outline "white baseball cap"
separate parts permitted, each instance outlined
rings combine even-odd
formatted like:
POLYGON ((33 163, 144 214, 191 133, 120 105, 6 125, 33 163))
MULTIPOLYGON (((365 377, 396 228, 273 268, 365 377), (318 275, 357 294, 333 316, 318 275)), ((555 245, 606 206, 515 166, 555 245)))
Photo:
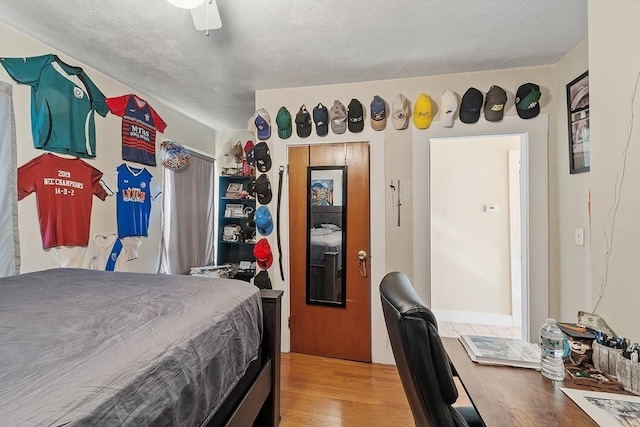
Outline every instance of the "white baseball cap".
POLYGON ((394 128, 398 130, 402 130, 407 128, 411 114, 411 105, 409 100, 402 94, 398 94, 392 105, 392 113, 391 115, 394 128))
POLYGON ((459 104, 457 95, 453 92, 449 90, 445 90, 441 95, 440 116, 440 122, 443 127, 452 127, 454 123, 454 118, 458 108, 459 104))

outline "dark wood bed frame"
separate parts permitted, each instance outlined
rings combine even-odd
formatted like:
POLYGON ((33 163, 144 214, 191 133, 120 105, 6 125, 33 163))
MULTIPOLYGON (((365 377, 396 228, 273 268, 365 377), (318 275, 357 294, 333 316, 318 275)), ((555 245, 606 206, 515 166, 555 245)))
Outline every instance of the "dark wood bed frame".
POLYGON ((283 291, 273 290, 261 290, 263 314, 262 366, 254 381, 246 392, 225 426, 264 427, 276 427, 280 420, 280 377, 281 355, 281 302, 283 291))

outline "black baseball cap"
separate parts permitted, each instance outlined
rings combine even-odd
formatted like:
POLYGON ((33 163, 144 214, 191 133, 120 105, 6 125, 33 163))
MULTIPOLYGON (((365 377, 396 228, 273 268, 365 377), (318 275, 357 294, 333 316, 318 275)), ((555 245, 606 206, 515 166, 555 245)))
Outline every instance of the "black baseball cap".
POLYGON ((254 279, 254 285, 261 289, 272 289, 272 286, 270 278, 268 272, 265 270, 261 270, 256 276, 254 279))
POLYGON ((319 103, 313 110, 313 118, 316 128, 316 132, 318 136, 325 136, 328 134, 329 118, 328 110, 323 104, 319 103))
POLYGON ((350 102, 348 106, 348 128, 350 132, 361 132, 364 128, 364 114, 363 107, 359 100, 354 98, 350 102))
POLYGON ((302 138, 308 137, 311 133, 311 116, 307 110, 305 105, 302 105, 296 115, 295 119, 297 135, 302 138))
POLYGON ((541 95, 540 87, 536 84, 532 83, 525 83, 518 88, 515 99, 516 111, 520 118, 525 119, 529 119, 537 116, 540 112, 540 106, 539 102, 541 95))
POLYGON ((260 172, 267 172, 271 169, 272 163, 270 155, 270 151, 268 146, 266 142, 258 142, 252 149, 255 167, 260 172))
POLYGON ((255 195, 259 203, 265 205, 271 202, 272 196, 270 181, 267 175, 263 173, 256 178, 251 181, 249 185, 249 192, 255 195))
POLYGON ((460 108, 459 116, 462 123, 476 123, 479 119, 483 103, 483 93, 474 87, 470 87, 463 96, 460 108))

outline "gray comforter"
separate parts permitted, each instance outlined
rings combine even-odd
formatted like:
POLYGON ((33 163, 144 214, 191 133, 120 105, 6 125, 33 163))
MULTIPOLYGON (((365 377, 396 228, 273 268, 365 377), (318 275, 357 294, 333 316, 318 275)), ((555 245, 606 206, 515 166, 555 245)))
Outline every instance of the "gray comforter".
POLYGON ((73 269, 56 269, 0 279, 0 426, 76 425, 131 426, 160 425, 197 426, 219 405, 244 373, 247 366, 259 353, 262 322, 260 293, 255 286, 240 281, 199 277, 107 272, 73 269))

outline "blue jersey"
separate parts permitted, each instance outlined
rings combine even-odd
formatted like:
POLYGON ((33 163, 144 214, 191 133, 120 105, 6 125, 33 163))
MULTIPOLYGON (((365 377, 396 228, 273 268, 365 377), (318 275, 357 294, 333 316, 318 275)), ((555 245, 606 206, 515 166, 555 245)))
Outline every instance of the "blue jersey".
POLYGON ((160 193, 153 189, 152 191, 152 174, 145 168, 135 168, 127 164, 122 164, 116 168, 117 172, 117 225, 119 238, 134 236, 148 236, 148 231, 151 209, 151 201, 160 193))
POLYGON ((104 96, 81 68, 67 65, 54 55, 44 55, 35 57, 19 58, 0 58, 0 62, 12 79, 19 83, 31 86, 31 117, 34 148, 86 158, 92 158, 96 156, 94 112, 106 117, 108 110, 104 96))

